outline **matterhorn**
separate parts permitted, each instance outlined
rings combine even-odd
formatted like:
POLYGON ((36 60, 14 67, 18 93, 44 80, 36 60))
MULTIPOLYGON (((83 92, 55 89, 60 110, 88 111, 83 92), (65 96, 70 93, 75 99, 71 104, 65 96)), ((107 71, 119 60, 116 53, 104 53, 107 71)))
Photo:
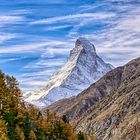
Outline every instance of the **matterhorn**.
POLYGON ((68 60, 66 64, 59 70, 55 73, 53 75, 44 88, 37 91, 34 91, 30 93, 25 96, 25 101, 34 105, 40 108, 43 108, 61 99, 62 99, 77 95, 88 87, 95 82, 113 68, 110 64, 106 63, 97 55, 96 51, 95 46, 86 39, 82 37, 81 37, 77 39, 75 43, 75 47, 70 51, 70 55, 68 60))

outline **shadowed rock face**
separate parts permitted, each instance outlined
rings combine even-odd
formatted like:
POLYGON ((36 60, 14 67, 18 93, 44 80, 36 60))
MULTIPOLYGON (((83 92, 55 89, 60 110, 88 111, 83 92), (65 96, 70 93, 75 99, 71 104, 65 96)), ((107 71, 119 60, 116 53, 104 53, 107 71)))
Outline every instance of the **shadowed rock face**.
POLYGON ((42 108, 47 106, 53 103, 58 100, 66 98, 77 95, 78 94, 88 87, 94 82, 96 81, 105 74, 112 69, 111 65, 104 62, 97 54, 94 45, 84 38, 78 38, 76 41, 75 46, 70 52, 70 56, 67 63, 57 72, 54 74, 43 89, 28 94, 25 100, 26 101, 35 105, 35 106, 42 107, 42 108))
POLYGON ((93 84, 87 89, 77 96, 73 97, 63 100, 61 100, 49 106, 49 109, 53 111, 58 113, 60 116, 65 115, 70 119, 71 123, 73 123, 78 131, 82 131, 86 133, 90 136, 89 139, 92 139, 93 135, 97 137, 97 140, 134 140, 132 139, 140 140, 140 58, 136 59, 131 61, 124 66, 115 69, 109 72, 99 80, 93 84))

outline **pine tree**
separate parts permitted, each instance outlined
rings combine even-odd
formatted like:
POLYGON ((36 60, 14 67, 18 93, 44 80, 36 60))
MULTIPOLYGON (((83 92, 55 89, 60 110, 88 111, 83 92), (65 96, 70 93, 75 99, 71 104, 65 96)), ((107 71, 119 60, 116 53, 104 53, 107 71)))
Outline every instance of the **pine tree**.
POLYGON ((14 113, 11 111, 5 115, 5 119, 7 123, 7 127, 8 135, 10 140, 17 140, 18 136, 16 133, 15 129, 16 127, 15 122, 14 124, 15 117, 14 113))
POLYGON ((27 112, 26 111, 24 115, 22 127, 24 132, 25 138, 25 140, 28 140, 31 129, 31 124, 29 116, 29 113, 27 112))
POLYGON ((42 130, 44 129, 38 128, 37 130, 36 137, 37 135, 37 140, 50 140, 48 139, 47 139, 44 131, 42 130))
POLYGON ((63 114, 62 119, 65 123, 69 123, 69 121, 66 115, 64 115, 63 114))
POLYGON ((79 131, 78 135, 77 138, 78 136, 77 140, 85 140, 85 138, 84 134, 80 131, 79 131))

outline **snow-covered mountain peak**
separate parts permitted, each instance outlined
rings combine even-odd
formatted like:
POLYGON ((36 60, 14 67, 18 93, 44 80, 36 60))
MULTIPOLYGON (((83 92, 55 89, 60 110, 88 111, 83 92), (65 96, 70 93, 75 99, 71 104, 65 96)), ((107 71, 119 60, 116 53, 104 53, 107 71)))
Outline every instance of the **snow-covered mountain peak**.
POLYGON ((82 91, 87 88, 93 83, 95 82, 105 74, 112 69, 111 65, 104 62, 96 53, 95 46, 86 39, 81 37, 77 39, 75 43, 75 47, 70 51, 70 56, 66 64, 59 70, 55 73, 47 83, 47 84, 43 89, 30 93, 25 96, 25 101, 26 101, 35 105, 39 107, 45 107, 55 102, 55 101, 77 95, 78 94, 82 91))
POLYGON ((89 43, 91 42, 87 39, 83 37, 80 37, 76 40, 75 45, 76 46, 82 45, 86 46, 87 45, 89 46, 93 43, 89 43))
POLYGON ((96 51, 95 46, 91 43, 85 38, 84 37, 80 37, 76 40, 75 45, 75 46, 70 52, 70 57, 72 57, 72 58, 78 55, 78 53, 79 55, 81 51, 87 53, 91 52, 92 53, 96 53, 96 51))

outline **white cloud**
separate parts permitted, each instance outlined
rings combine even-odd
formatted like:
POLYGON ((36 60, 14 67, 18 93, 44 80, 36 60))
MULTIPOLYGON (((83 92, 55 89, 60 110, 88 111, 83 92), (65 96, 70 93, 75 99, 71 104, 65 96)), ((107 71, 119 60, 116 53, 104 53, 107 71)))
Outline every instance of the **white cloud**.
POLYGON ((13 24, 17 22, 20 22, 25 20, 25 17, 21 16, 11 15, 0 15, 0 26, 7 24, 13 24))
POLYGON ((136 32, 140 32, 140 15, 134 15, 129 17, 120 23, 122 24, 118 26, 118 28, 123 30, 123 29, 132 31, 136 32))
POLYGON ((0 59, 0 63, 5 63, 15 61, 20 59, 16 58, 7 58, 5 59, 0 59))
POLYGON ((59 48, 46 48, 46 52, 45 55, 47 55, 51 57, 55 56, 53 55, 59 55, 57 54, 63 55, 64 54, 68 54, 70 50, 72 47, 72 45, 66 44, 66 46, 62 45, 65 47, 61 48, 63 47, 59 48))
POLYGON ((9 12, 9 16, 14 16, 25 15, 33 13, 32 12, 32 10, 27 9, 29 10, 25 9, 19 9, 17 10, 12 10, 9 12))
MULTIPOLYGON (((18 53, 33 52, 37 51, 41 52, 39 51, 44 51, 44 48, 47 49, 47 47, 53 47, 58 45, 62 45, 66 42, 54 40, 46 40, 39 43, 35 43, 37 42, 23 45, 17 45, 9 46, 6 50, 4 46, 2 48, 1 46, 0 53, 1 54, 7 54, 18 53)), ((52 53, 54 49, 50 49, 50 50, 52 53)), ((59 49, 58 52, 60 52, 59 49)))
POLYGON ((62 25, 60 26, 55 26, 46 28, 45 30, 50 31, 63 29, 71 26, 67 25, 62 25))
POLYGON ((41 80, 43 79, 37 80, 33 80, 32 78, 28 81, 20 82, 20 86, 22 86, 22 90, 28 92, 33 91, 31 90, 36 90, 44 87, 45 84, 46 86, 46 81, 41 80))
POLYGON ((44 43, 38 44, 34 43, 36 44, 31 44, 21 45, 17 45, 11 46, 6 49, 4 47, 0 49, 0 54, 4 54, 19 53, 32 52, 35 50, 33 49, 38 49, 43 47, 44 46, 48 44, 44 43))
POLYGON ((1 33, 0 36, 0 43, 2 43, 8 40, 12 39, 16 37, 16 34, 6 33, 1 33))
POLYGON ((77 14, 64 16, 56 17, 46 19, 38 20, 30 23, 33 24, 50 24, 58 22, 66 21, 70 21, 78 19, 88 18, 92 18, 93 19, 94 18, 96 20, 109 18, 115 16, 115 14, 113 13, 85 13, 81 14, 77 14))
MULTIPOLYGON (((44 59, 40 58, 42 59, 40 59, 35 63, 30 63, 23 68, 24 69, 33 69, 31 70, 36 69, 41 69, 42 68, 43 69, 47 69, 47 73, 46 70, 45 71, 46 74, 48 74, 48 72, 51 72, 50 67, 52 70, 52 68, 60 66, 64 64, 65 62, 65 60, 61 58, 51 59, 48 60, 44 59)), ((38 72, 37 72, 34 74, 38 74, 38 72)), ((39 73, 40 75, 40 72, 39 73)), ((42 72, 41 73, 42 75, 42 72)))
POLYGON ((10 30, 13 28, 16 28, 11 26, 14 24, 17 24, 22 23, 26 21, 26 18, 20 14, 24 14, 24 13, 28 11, 26 10, 12 10, 12 11, 5 13, 0 13, 0 29, 4 30, 2 32, 1 30, 0 37, 0 43, 4 43, 5 41, 17 38, 20 36, 17 32, 10 31, 10 33, 8 32, 9 31, 5 32, 5 28, 10 30))

